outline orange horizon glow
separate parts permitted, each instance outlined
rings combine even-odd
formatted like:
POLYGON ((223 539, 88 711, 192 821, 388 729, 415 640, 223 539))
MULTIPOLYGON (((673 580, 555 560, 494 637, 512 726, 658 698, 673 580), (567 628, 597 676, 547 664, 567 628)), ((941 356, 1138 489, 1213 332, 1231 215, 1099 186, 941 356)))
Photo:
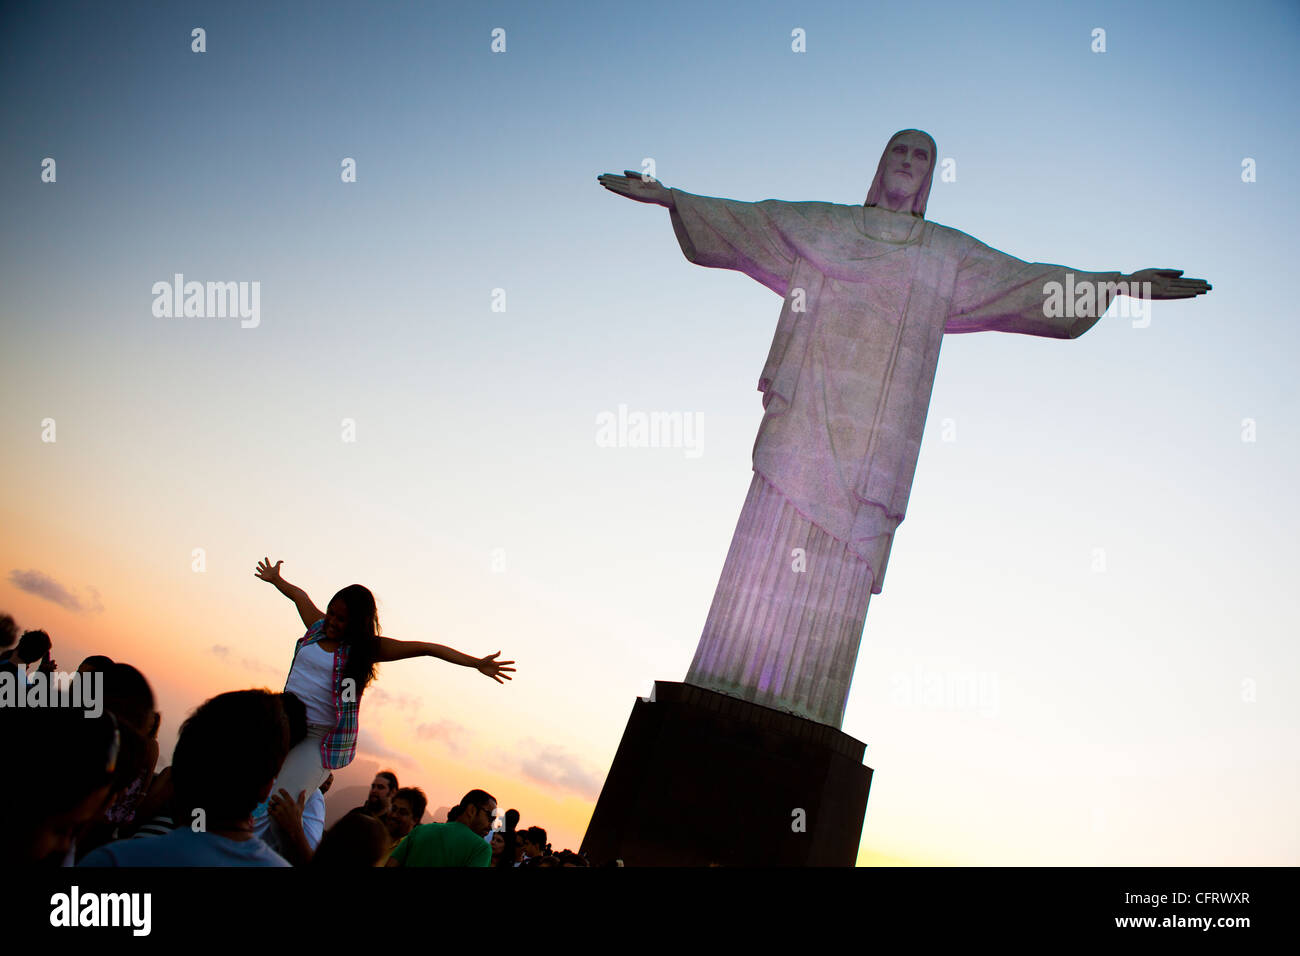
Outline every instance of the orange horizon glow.
MULTIPOLYGON (((3 582, 0 610, 13 615, 21 629, 44 628, 53 638, 53 657, 62 670, 73 670, 84 657, 100 653, 135 666, 151 681, 161 714, 159 768, 167 765, 181 722, 199 703, 218 693, 252 687, 282 689, 295 641, 302 631, 290 604, 252 576, 253 559, 248 563, 246 588, 239 601, 213 603, 191 589, 199 575, 184 570, 161 582, 156 575, 137 575, 137 564, 115 561, 71 524, 41 536, 36 520, 26 514, 3 509, 7 540, 0 544, 0 559, 10 568, 58 567, 68 580, 96 580, 106 608, 101 613, 76 613, 3 582), (258 616, 272 620, 242 629, 279 634, 276 638, 241 640, 230 636, 241 629, 238 609, 251 601, 260 601, 258 616), (215 643, 231 647, 225 658, 210 652, 215 643), (17 553, 13 541, 33 542, 17 553)), ((435 660, 383 664, 363 710, 363 739, 352 765, 337 772, 333 792, 367 785, 376 770, 393 769, 402 786, 420 786, 429 800, 427 823, 438 808, 455 804, 468 789, 485 789, 497 797, 501 809, 519 809, 522 827, 542 825, 555 849, 578 849, 595 805, 594 799, 528 779, 503 767, 510 756, 504 744, 488 741, 478 751, 465 746, 455 754, 441 741, 421 740, 414 732, 410 699, 379 705, 376 689, 400 696, 407 690, 396 674, 435 682, 452 678, 459 669, 435 660), (367 742, 380 739, 385 753, 372 752, 367 742)), ((480 678, 482 686, 469 685, 475 700, 491 703, 493 693, 515 690, 510 684, 495 686, 480 678)), ((897 857, 862 850, 858 865, 914 865, 897 857)), ((463 726, 474 723, 463 715, 443 714, 463 726)), ((517 682, 528 681, 527 665, 522 663, 517 682)), ((607 761, 599 770, 602 782, 610 755, 588 759, 607 761)))

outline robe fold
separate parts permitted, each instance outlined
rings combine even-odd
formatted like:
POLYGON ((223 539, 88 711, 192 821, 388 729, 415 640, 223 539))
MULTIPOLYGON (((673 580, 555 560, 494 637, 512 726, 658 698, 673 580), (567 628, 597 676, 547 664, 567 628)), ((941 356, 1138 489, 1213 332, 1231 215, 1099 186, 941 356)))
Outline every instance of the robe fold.
POLYGON ((999 331, 1072 339, 1094 326, 1116 293, 1120 272, 1086 272, 1059 265, 1027 262, 1004 254, 953 228, 873 207, 771 200, 752 203, 698 196, 673 189, 672 224, 685 257, 695 264, 744 272, 785 299, 759 383, 765 412, 753 450, 754 481, 687 681, 840 726, 869 597, 881 592, 894 531, 905 516, 944 333, 999 331), (816 542, 815 553, 805 548, 807 572, 789 570, 799 541, 816 542), (1061 316, 1049 316, 1047 284, 1059 282, 1061 316), (1075 300, 1080 290, 1091 290, 1091 301, 1075 300))

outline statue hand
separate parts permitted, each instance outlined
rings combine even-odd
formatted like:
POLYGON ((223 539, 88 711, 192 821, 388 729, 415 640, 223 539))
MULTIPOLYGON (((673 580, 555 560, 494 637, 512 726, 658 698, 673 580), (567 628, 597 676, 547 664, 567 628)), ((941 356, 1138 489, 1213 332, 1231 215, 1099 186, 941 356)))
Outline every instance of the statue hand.
POLYGON ((671 207, 672 203, 671 192, 659 182, 652 178, 643 181, 642 175, 632 170, 626 170, 622 176, 608 173, 598 176, 598 181, 604 188, 638 202, 650 203, 671 207))
POLYGON ((1148 298, 1152 300, 1161 300, 1189 298, 1204 294, 1213 288, 1209 283, 1200 279, 1184 278, 1182 270, 1164 269, 1144 269, 1124 277, 1131 289, 1130 296, 1137 298, 1148 298), (1143 294, 1142 283, 1150 283, 1150 295, 1143 294))

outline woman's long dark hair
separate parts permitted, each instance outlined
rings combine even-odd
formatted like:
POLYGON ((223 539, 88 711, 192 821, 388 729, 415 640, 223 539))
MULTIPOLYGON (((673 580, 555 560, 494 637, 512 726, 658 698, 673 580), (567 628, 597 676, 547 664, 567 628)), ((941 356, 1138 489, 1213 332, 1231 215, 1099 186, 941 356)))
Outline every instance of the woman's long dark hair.
POLYGON ((347 609, 347 622, 341 642, 349 646, 348 658, 344 670, 343 679, 353 679, 358 701, 370 682, 376 677, 379 652, 378 641, 380 628, 374 596, 368 588, 357 583, 341 589, 330 601, 342 601, 347 609))

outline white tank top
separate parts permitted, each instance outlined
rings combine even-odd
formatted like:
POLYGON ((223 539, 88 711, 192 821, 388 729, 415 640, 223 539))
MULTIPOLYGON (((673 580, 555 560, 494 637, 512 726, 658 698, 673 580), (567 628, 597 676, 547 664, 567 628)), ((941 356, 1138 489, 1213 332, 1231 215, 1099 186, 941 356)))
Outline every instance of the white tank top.
POLYGON ((317 642, 304 647, 298 652, 285 687, 286 692, 292 692, 305 703, 308 723, 334 726, 337 721, 334 705, 334 654, 323 650, 317 642))

